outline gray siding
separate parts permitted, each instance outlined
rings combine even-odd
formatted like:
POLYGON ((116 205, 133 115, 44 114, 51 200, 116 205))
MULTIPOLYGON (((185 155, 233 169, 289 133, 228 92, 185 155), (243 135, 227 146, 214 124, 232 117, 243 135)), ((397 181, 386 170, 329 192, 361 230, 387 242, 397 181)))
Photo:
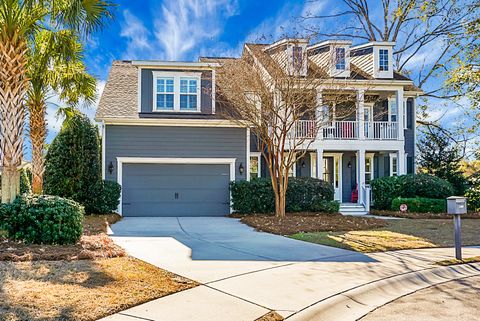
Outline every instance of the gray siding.
POLYGON ((141 126, 123 126, 107 125, 105 131, 106 136, 105 159, 105 179, 117 181, 117 157, 169 157, 173 158, 184 157, 227 158, 236 158, 236 180, 245 179, 245 173, 241 176, 238 169, 241 162, 246 167, 246 129, 238 128, 187 127, 141 126), (112 175, 107 171, 111 161, 115 167, 112 175))
POLYGON ((409 164, 407 165, 407 169, 411 169, 413 172, 413 165, 412 163, 415 158, 415 127, 416 129, 415 122, 416 116, 414 112, 413 103, 413 98, 408 98, 406 111, 407 113, 407 129, 404 130, 405 147, 405 151, 408 155, 409 160, 409 164))
POLYGON ((347 152, 343 154, 342 161, 342 201, 345 202, 351 202, 351 194, 356 185, 356 155, 352 152, 347 152), (351 168, 348 168, 348 162, 352 163, 351 164, 351 168))
MULTIPOLYGON (((152 113, 153 109, 153 71, 163 71, 162 69, 141 69, 141 113, 152 113)), ((212 75, 211 71, 197 71, 201 73, 201 114, 212 114, 212 103, 211 94, 212 80, 211 82, 212 75)), ((172 113, 159 112, 155 112, 156 117, 162 117, 171 116, 172 113)), ((172 70, 165 70, 165 71, 172 72, 172 70)), ((191 114, 199 114, 197 113, 188 113, 191 114)), ((180 72, 183 70, 177 70, 180 72)))

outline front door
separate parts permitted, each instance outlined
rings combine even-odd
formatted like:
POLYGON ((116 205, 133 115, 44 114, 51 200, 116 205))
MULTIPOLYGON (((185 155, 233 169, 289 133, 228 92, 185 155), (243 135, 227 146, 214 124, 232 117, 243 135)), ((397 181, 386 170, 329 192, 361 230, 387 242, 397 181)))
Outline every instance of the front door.
POLYGON ((334 200, 341 201, 341 174, 342 172, 340 164, 341 164, 341 154, 331 154, 333 155, 324 156, 323 161, 323 180, 328 182, 333 185, 334 191, 334 200))

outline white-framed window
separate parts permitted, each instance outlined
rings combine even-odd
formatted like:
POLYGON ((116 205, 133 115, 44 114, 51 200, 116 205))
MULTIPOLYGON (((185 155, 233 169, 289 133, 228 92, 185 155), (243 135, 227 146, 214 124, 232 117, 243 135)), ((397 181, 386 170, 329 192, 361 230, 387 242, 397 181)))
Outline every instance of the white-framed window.
POLYGON ((396 99, 390 99, 388 103, 389 103, 389 121, 392 122, 397 122, 398 120, 398 108, 397 104, 396 99))
POLYGON ((200 104, 201 100, 200 89, 201 78, 200 73, 174 72, 163 72, 153 71, 153 111, 162 112, 201 112, 200 104))
POLYGON ((389 69, 389 50, 387 49, 379 49, 379 70, 382 71, 388 71, 389 69))
POLYGON ((303 65, 303 48, 300 46, 294 46, 292 49, 292 53, 293 65, 294 71, 298 71, 302 69, 303 65))
POLYGON ((392 153, 389 155, 390 163, 390 176, 398 176, 398 158, 396 153, 392 153))
POLYGON ((154 106, 156 110, 174 110, 174 77, 157 77, 156 80, 156 102, 154 106))
POLYGON ((372 154, 367 154, 365 158, 365 183, 368 184, 374 179, 374 155, 372 154))
POLYGON ((335 48, 335 68, 338 70, 345 70, 346 68, 346 52, 345 48, 341 47, 339 48, 335 48))
POLYGON ((261 153, 250 153, 250 178, 256 178, 261 177, 261 153))

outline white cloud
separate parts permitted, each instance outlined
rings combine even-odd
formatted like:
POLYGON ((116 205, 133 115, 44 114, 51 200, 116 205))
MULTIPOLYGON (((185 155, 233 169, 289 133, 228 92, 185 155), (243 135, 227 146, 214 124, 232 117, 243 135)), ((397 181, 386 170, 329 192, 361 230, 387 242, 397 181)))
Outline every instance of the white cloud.
POLYGON ((237 0, 179 0, 164 2, 159 8, 154 10, 153 27, 151 32, 140 19, 127 10, 123 11, 123 21, 121 25, 121 36, 127 38, 127 48, 123 55, 125 59, 148 59, 171 60, 184 60, 190 58, 192 49, 204 50, 207 46, 203 44, 212 40, 220 34, 227 19, 236 13, 238 5, 237 0))

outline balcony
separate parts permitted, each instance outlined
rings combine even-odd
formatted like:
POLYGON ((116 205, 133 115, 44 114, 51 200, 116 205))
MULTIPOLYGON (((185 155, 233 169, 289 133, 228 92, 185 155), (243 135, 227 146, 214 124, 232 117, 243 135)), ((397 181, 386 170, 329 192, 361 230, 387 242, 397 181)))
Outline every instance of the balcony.
MULTIPOLYGON (((333 121, 326 124, 320 128, 320 134, 319 139, 332 140, 353 140, 360 139, 360 134, 359 130, 361 125, 359 121, 333 121)), ((362 122, 363 126, 363 139, 370 140, 398 140, 398 122, 378 121, 373 121, 371 122, 362 122)), ((317 138, 317 124, 312 120, 301 120, 296 122, 295 131, 295 137, 302 139, 313 139, 317 138)))

